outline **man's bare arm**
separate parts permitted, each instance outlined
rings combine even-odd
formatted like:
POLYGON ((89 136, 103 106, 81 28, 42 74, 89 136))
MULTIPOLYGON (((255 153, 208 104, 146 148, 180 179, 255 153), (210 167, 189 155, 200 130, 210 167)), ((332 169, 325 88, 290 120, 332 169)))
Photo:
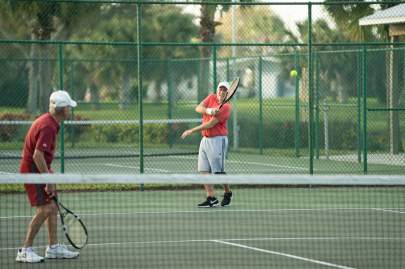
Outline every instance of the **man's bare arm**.
POLYGON ((201 131, 202 130, 209 129, 216 125, 219 121, 218 119, 214 117, 209 121, 193 128, 185 131, 185 133, 184 131, 181 137, 183 138, 183 139, 188 136, 195 132, 201 131))
POLYGON ((43 152, 37 149, 36 148, 33 155, 33 159, 35 164, 37 168, 40 173, 49 173, 49 171, 47 167, 45 159, 44 154, 43 152))
POLYGON ((218 113, 218 109, 216 108, 209 108, 205 107, 205 106, 202 101, 200 104, 196 106, 195 110, 197 113, 211 115, 216 115, 218 113))
MULTIPOLYGON (((37 168, 40 173, 49 173, 43 152, 37 149, 36 148, 33 155, 33 159, 35 164, 37 168)), ((45 188, 46 192, 52 196, 54 196, 56 191, 56 185, 54 184, 47 184, 45 188)))

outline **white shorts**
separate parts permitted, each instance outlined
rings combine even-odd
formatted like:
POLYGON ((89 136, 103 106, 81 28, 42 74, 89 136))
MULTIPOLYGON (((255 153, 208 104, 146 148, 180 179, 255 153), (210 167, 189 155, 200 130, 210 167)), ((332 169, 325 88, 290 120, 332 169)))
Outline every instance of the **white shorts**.
POLYGON ((223 173, 224 173, 225 164, 225 160, 227 152, 228 144, 228 140, 227 136, 216 136, 214 137, 203 137, 200 143, 198 159, 198 172, 223 173))

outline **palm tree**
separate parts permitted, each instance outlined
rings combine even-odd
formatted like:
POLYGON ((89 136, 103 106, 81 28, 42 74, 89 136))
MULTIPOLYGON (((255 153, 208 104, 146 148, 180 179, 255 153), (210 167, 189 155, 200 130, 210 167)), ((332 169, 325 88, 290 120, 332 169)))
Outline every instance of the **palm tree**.
MULTIPOLYGON (((201 5, 200 10, 200 38, 202 42, 208 43, 212 43, 215 39, 216 27, 222 23, 215 21, 215 14, 217 10, 221 7, 225 11, 231 8, 231 5, 217 5, 211 4, 209 5, 201 5)), ((212 53, 212 48, 209 46, 204 46, 200 48, 200 56, 201 60, 200 69, 200 74, 201 82, 199 83, 198 98, 199 101, 207 95, 208 91, 209 64, 212 53)), ((254 2, 254 0, 226 0, 225 2, 254 2)), ((224 2, 223 0, 215 0, 209 2, 224 2)))
MULTIPOLYGON (((19 23, 12 28, 1 27, 1 35, 9 39, 26 39, 39 40, 66 39, 73 30, 77 28, 80 18, 84 18, 91 17, 91 12, 97 12, 96 8, 88 6, 84 6, 79 9, 74 5, 65 3, 30 1, 19 1, 7 0, 0 2, 0 26, 5 25, 10 23, 9 19, 11 18, 19 23)), ((55 63, 52 59, 55 53, 53 48, 49 45, 33 45, 28 50, 21 46, 17 46, 25 57, 31 59, 41 59, 39 60, 30 60, 27 65, 29 74, 29 89, 27 107, 27 112, 34 114, 48 110, 48 99, 52 89, 52 78, 54 74, 54 67, 55 63)))
MULTIPOLYGON (((368 15, 371 15, 375 11, 370 4, 364 1, 364 4, 360 3, 353 4, 347 3, 340 5, 327 5, 326 8, 329 13, 335 21, 339 29, 351 40, 364 40, 377 39, 388 41, 388 27, 385 25, 378 27, 378 31, 373 33, 371 27, 361 29, 358 23, 359 19, 368 15)), ((400 132, 398 112, 392 112, 387 116, 389 117, 388 122, 391 122, 390 132, 392 139, 390 149, 391 153, 397 153, 404 150, 403 149, 400 132)), ((395 102, 399 102, 399 98, 395 98, 391 95, 400 96, 403 86, 396 85, 397 92, 391 93, 387 93, 387 95, 377 95, 377 97, 380 102, 384 102, 386 98, 395 102)), ((393 55, 399 52, 390 52, 386 54, 385 61, 388 65, 395 64, 395 66, 402 66, 399 61, 403 61, 402 57, 393 55), (391 57, 394 59, 392 62, 391 57)), ((399 79, 394 79, 389 67, 386 67, 386 77, 387 83, 393 83, 396 81, 402 81, 399 79)), ((378 4, 380 9, 385 9, 396 5, 403 1, 396 0, 392 0, 391 3, 378 4)), ((373 70, 376 72, 375 76, 369 74, 369 77, 374 78, 385 73, 380 70, 373 70)), ((381 60, 375 65, 377 66, 381 66, 381 60)), ((334 0, 326 0, 326 2, 337 2, 334 0)), ((392 86, 384 85, 384 87, 392 88, 392 86)))

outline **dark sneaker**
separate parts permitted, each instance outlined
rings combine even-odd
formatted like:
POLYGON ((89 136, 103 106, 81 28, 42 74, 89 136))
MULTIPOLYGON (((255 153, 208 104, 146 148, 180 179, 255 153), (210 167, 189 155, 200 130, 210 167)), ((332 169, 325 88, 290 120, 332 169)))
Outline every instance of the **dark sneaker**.
POLYGON ((207 199, 203 202, 199 204, 198 203, 198 207, 202 208, 206 208, 213 207, 217 206, 219 203, 218 199, 215 197, 207 197, 207 199))
POLYGON ((224 193, 224 196, 222 202, 221 200, 221 205, 222 207, 227 206, 229 206, 231 202, 232 194, 232 192, 228 192, 224 193))

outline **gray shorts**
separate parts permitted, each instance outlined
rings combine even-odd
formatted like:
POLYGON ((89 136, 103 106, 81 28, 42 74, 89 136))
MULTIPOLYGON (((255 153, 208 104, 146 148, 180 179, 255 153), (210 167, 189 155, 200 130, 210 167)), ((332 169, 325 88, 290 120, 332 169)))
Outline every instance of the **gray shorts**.
POLYGON ((198 159, 198 172, 223 173, 224 173, 225 160, 227 152, 228 144, 228 140, 227 136, 217 136, 213 137, 203 137, 200 143, 198 159))

